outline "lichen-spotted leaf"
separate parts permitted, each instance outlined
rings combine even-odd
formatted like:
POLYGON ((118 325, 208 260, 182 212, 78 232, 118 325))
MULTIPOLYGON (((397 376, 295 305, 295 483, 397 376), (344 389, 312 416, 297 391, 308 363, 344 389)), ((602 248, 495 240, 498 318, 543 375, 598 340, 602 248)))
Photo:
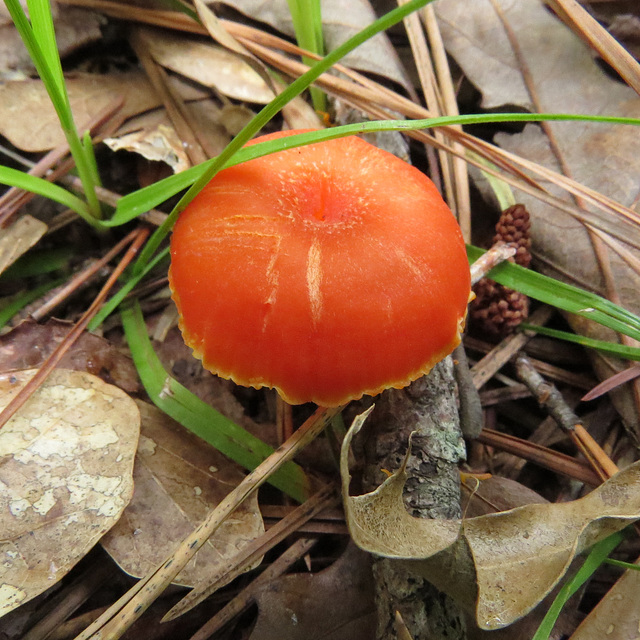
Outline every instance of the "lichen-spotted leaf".
MULTIPOLYGON (((23 407, 0 431, 0 616, 44 591, 65 575, 117 521, 133 493, 132 468, 139 435, 140 416, 137 406, 126 393, 88 373, 59 369, 54 371, 23 407)), ((37 371, 31 370, 0 374, 0 410, 4 408, 37 371)))

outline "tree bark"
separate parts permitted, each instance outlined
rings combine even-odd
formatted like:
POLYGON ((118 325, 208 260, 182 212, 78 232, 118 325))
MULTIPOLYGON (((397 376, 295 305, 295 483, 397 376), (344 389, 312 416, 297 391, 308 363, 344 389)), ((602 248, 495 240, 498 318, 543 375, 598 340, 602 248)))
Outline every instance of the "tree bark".
MULTIPOLYGON (((412 450, 407 467, 409 478, 405 487, 404 498, 408 511, 416 517, 437 518, 457 518, 461 516, 458 464, 466 455, 456 404, 452 361, 450 357, 435 366, 431 373, 401 390, 389 390, 381 395, 365 429, 364 438, 365 461, 364 488, 367 492, 380 485, 386 477, 383 470, 394 471, 400 466, 405 455, 411 433, 412 450)), ((463 640, 466 636, 463 614, 454 602, 421 577, 412 573, 406 563, 376 557, 373 568, 376 585, 376 598, 378 610, 378 639, 383 640, 396 640, 395 614, 398 610, 414 640, 463 640)))

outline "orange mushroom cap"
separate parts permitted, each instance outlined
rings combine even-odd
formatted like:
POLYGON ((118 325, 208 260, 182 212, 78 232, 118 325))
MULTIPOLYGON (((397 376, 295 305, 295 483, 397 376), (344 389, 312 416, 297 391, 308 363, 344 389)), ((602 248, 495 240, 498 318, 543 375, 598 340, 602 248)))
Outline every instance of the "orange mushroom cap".
MULTIPOLYGON (((425 374, 459 344, 470 291, 469 267, 460 228, 432 182, 416 168, 354 136, 283 151, 219 171, 179 216, 171 241, 170 285, 178 308, 183 337, 208 370, 242 385, 273 388, 292 405, 310 401, 333 407, 389 387, 401 388, 425 374)), ((265 136, 253 142, 272 139, 298 132, 290 131, 265 136)))

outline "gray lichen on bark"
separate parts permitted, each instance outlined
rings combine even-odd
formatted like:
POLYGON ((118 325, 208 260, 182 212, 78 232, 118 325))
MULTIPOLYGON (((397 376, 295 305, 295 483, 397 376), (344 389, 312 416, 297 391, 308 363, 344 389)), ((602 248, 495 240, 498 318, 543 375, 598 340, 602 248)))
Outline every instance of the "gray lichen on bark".
MULTIPOLYGON (((386 477, 384 470, 395 471, 402 464, 411 435, 411 453, 407 467, 409 478, 405 487, 404 499, 409 512, 416 517, 439 518, 457 518, 461 517, 458 464, 466 457, 456 404, 452 359, 447 358, 433 368, 430 374, 419 379, 404 389, 386 391, 376 402, 376 407, 369 420, 364 437, 365 465, 363 481, 364 489, 368 491, 380 485, 386 477)), ((395 612, 399 610, 414 640, 463 640, 466 636, 462 613, 453 601, 411 570, 410 563, 378 558, 374 562, 379 623, 377 636, 381 640, 395 640, 395 612)))

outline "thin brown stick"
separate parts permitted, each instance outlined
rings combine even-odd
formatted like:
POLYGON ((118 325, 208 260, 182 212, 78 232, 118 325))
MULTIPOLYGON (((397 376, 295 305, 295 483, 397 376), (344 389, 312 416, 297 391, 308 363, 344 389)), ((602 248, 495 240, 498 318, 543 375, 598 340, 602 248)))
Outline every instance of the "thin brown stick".
MULTIPOLYGON (((424 8, 421 13, 426 29, 433 57, 436 75, 441 93, 443 104, 443 115, 458 115, 459 111, 450 71, 449 63, 433 6, 429 5, 424 8)), ((471 213, 468 166, 464 158, 454 154, 450 160, 452 166, 454 184, 456 191, 457 214, 465 242, 471 243, 471 213)), ((453 149, 464 155, 463 149, 460 142, 453 141, 453 149)), ((458 125, 449 128, 458 134, 462 134, 462 127, 458 125)))
POLYGON ((620 75, 627 83, 631 87, 640 95, 640 65, 636 59, 581 6, 574 0, 545 0, 573 31, 596 50, 620 75))
POLYGON ((131 242, 131 238, 128 236, 121 240, 101 258, 93 262, 87 267, 75 275, 72 279, 57 290, 54 296, 49 299, 37 309, 31 313, 31 317, 38 321, 45 317, 57 306, 67 299, 71 294, 88 281, 112 260, 116 256, 131 242))
POLYGON ((206 640, 252 604, 260 590, 287 571, 290 566, 302 558, 310 551, 317 541, 313 538, 301 538, 294 543, 259 576, 236 596, 222 609, 193 635, 189 640, 206 640))
POLYGON ((502 242, 498 242, 472 264, 470 268, 471 272, 471 281, 472 285, 476 284, 484 277, 495 267, 499 264, 515 256, 516 252, 516 246, 502 242))
POLYGON ((519 378, 527 385, 538 402, 555 420, 559 427, 569 435, 575 444, 591 465, 595 472, 604 481, 616 473, 619 469, 584 428, 580 420, 567 404, 558 389, 552 384, 544 380, 531 364, 525 354, 519 354, 516 363, 516 368, 519 378))
POLYGON ((288 536, 297 531, 300 526, 325 509, 336 505, 340 502, 339 491, 334 487, 327 485, 302 504, 289 513, 285 517, 263 534, 244 547, 234 556, 230 560, 223 570, 218 573, 208 577, 207 583, 198 585, 173 607, 163 618, 163 623, 172 620, 187 612, 212 594, 224 584, 230 582, 261 558, 268 551, 281 542, 288 536))
POLYGON ((476 440, 481 443, 520 457, 550 470, 567 476, 593 486, 598 486, 601 482, 600 477, 585 463, 570 456, 545 447, 535 443, 490 429, 484 428, 476 440))

